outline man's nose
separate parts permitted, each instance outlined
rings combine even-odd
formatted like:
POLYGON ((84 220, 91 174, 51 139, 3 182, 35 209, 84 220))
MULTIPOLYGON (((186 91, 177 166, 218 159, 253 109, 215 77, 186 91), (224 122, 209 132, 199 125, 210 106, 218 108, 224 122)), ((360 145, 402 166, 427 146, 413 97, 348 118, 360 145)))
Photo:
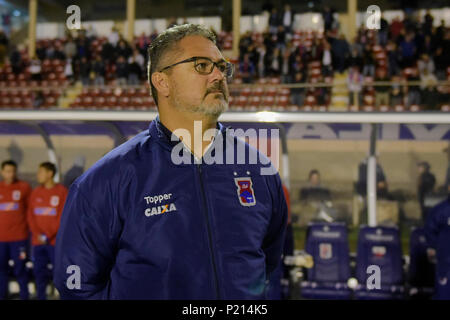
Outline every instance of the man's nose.
POLYGON ((222 73, 219 69, 217 65, 214 65, 213 72, 212 70, 211 77, 211 82, 218 81, 216 80, 222 81, 225 77, 224 73, 222 73))

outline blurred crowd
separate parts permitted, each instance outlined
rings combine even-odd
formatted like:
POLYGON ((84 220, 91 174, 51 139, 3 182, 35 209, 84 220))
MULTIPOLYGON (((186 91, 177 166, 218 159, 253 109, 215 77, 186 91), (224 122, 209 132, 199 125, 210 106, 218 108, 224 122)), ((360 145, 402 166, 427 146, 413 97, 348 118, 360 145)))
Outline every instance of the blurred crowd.
MULTIPOLYGON (((271 8, 267 29, 261 33, 244 32, 240 37, 235 79, 237 83, 253 83, 262 78, 279 78, 281 83, 328 83, 328 87, 320 87, 308 91, 306 87, 291 89, 293 104, 302 105, 309 94, 316 96, 319 105, 329 104, 331 93, 331 84, 336 74, 346 73, 350 104, 357 98, 359 105, 367 104, 364 98, 366 94, 372 95, 376 105, 406 105, 428 105, 432 110, 449 99, 448 86, 438 86, 438 81, 446 81, 450 76, 450 30, 443 20, 435 27, 434 19, 429 10, 421 20, 409 12, 402 21, 398 16, 389 23, 381 14, 380 30, 367 30, 363 24, 358 30, 356 37, 349 42, 340 31, 340 25, 333 10, 326 6, 322 13, 324 32, 305 32, 294 30, 294 11, 287 4, 280 11, 275 7, 271 8), (391 82, 384 85, 366 86, 371 81, 391 82), (416 81, 407 87, 405 81, 416 81)), ((9 44, 8 36, 0 30, 0 67, 8 60, 15 75, 26 72, 30 80, 42 80, 43 62, 56 59, 64 63, 63 75, 71 84, 79 80, 85 85, 104 85, 115 81, 115 85, 139 85, 146 80, 147 48, 158 32, 137 36, 131 44, 114 27, 108 37, 99 37, 91 27, 87 30, 81 30, 75 35, 69 34, 63 39, 38 40, 35 57, 28 57, 25 50, 9 44)), ((218 36, 218 46, 222 49, 229 49, 230 33, 220 32, 218 36)), ((170 27, 177 21, 171 21, 170 27)))

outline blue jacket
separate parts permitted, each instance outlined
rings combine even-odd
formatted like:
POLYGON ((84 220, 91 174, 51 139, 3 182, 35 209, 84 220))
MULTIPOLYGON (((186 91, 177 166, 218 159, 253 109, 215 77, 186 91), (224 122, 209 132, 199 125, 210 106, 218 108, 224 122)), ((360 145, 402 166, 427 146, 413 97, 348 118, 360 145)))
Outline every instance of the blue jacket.
POLYGON ((425 228, 425 232, 427 240, 430 244, 430 246, 436 249, 436 258, 437 262, 436 269, 436 292, 435 297, 438 299, 450 299, 450 194, 447 199, 436 206, 429 212, 426 222, 425 228))
MULTIPOLYGON (((174 164, 171 160, 171 151, 177 142, 170 141, 170 132, 157 119, 151 122, 149 128, 107 154, 72 184, 62 216, 56 243, 54 281, 62 299, 265 299, 270 275, 280 261, 287 219, 287 208, 279 175, 260 175, 260 169, 269 165, 258 164, 174 164)), ((231 134, 229 129, 218 123, 225 151, 234 148, 234 159, 239 145, 245 147, 246 153, 260 153, 231 134)), ((206 152, 214 153, 215 147, 206 152)))

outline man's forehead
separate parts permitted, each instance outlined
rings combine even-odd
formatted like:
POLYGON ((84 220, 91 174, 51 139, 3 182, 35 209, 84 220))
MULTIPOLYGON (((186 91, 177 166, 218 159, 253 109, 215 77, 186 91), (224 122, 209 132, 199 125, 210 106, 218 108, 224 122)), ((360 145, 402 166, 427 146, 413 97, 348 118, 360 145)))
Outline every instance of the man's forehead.
POLYGON ((182 54, 183 58, 189 58, 195 56, 199 56, 211 58, 214 62, 223 59, 224 59, 222 54, 215 44, 207 38, 200 36, 187 36, 180 41, 178 45, 179 48, 182 49, 182 54))

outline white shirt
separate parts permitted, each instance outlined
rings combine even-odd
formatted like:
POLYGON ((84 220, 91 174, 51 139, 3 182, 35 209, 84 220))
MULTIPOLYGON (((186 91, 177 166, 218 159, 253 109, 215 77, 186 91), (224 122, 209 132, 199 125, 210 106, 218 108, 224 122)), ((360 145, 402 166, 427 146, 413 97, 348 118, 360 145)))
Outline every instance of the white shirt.
POLYGON ((283 25, 286 26, 290 26, 291 24, 291 11, 287 11, 284 13, 283 20, 283 25))

